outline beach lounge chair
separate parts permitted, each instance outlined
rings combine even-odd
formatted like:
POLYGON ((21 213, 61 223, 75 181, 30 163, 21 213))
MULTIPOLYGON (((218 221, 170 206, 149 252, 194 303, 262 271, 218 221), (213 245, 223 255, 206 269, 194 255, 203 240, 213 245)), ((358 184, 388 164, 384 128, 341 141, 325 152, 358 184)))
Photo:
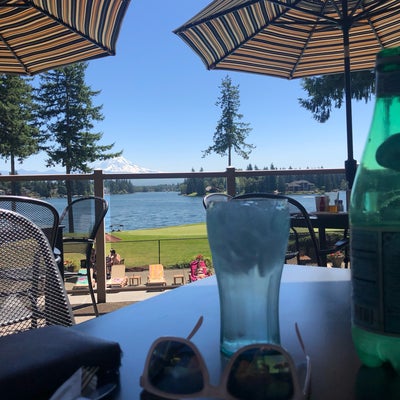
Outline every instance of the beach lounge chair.
MULTIPOLYGON (((79 268, 77 279, 73 287, 73 289, 88 289, 89 287, 86 268, 81 268, 80 270, 79 268)), ((93 272, 91 269, 90 274, 91 278, 92 286, 95 287, 95 282, 93 278, 93 272)))
POLYGON ((126 269, 125 265, 121 264, 116 264, 112 266, 111 273, 111 278, 106 281, 106 283, 107 287, 112 288, 121 288, 127 286, 128 282, 128 278, 126 275, 126 269))
POLYGON ((162 264, 151 264, 153 265, 149 265, 149 274, 147 278, 147 285, 150 286, 166 286, 166 282, 164 274, 164 268, 162 264))

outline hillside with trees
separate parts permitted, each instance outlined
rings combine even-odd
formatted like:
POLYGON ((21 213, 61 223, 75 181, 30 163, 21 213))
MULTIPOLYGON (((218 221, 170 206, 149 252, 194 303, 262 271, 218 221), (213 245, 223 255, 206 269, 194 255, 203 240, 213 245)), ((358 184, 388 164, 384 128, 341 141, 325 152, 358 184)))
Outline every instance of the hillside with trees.
MULTIPOLYGON (((317 174, 313 175, 307 174, 301 174, 301 171, 293 170, 293 174, 286 175, 277 175, 254 177, 242 177, 236 178, 236 183, 237 193, 263 192, 267 192, 271 193, 277 191, 281 193, 320 192, 336 190, 346 190, 346 184, 345 174, 317 174)), ((195 194, 201 196, 211 192, 224 192, 226 188, 225 178, 219 178, 213 177, 211 178, 186 178, 181 186, 181 194, 187 195, 191 195, 195 194)), ((246 170, 250 171, 259 169, 249 164, 246 170)), ((278 170, 271 164, 270 168, 266 167, 262 170, 278 170)))

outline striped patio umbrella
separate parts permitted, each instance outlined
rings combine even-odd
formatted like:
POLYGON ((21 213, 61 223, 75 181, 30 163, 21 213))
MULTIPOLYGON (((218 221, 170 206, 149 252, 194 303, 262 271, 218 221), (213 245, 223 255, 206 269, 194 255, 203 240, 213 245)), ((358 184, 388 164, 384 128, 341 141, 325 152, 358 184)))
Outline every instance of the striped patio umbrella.
POLYGON ((350 71, 373 69, 377 53, 382 47, 400 46, 400 0, 214 0, 211 4, 175 31, 200 57, 208 69, 222 69, 262 74, 291 79, 327 74, 344 73, 345 79, 347 138, 347 152, 348 158, 345 163, 347 178, 351 189, 356 169, 356 162, 353 157, 353 147, 350 71))
POLYGON ((31 75, 60 66, 110 55, 115 55, 115 47, 121 24, 130 0, 0 0, 0 73, 31 75))

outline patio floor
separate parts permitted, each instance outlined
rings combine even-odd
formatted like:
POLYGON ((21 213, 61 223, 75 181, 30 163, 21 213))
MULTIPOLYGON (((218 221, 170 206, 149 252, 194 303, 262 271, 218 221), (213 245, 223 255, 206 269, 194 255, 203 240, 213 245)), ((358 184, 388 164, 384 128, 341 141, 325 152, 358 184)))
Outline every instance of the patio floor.
MULTIPOLYGON (((137 275, 141 277, 141 285, 132 287, 128 286, 121 290, 106 294, 106 303, 101 303, 97 304, 99 313, 101 315, 114 311, 120 308, 167 292, 169 289, 163 291, 149 289, 145 284, 147 280, 148 271, 133 272, 127 271, 128 278, 134 275, 137 275)), ((91 303, 90 295, 72 291, 73 283, 66 283, 66 287, 69 299, 74 311, 76 323, 80 323, 85 321, 94 317, 93 307, 91 303)), ((174 282, 174 275, 179 275, 183 274, 185 283, 186 285, 188 278, 188 270, 184 269, 165 269, 165 276, 168 286, 172 286, 174 282)))

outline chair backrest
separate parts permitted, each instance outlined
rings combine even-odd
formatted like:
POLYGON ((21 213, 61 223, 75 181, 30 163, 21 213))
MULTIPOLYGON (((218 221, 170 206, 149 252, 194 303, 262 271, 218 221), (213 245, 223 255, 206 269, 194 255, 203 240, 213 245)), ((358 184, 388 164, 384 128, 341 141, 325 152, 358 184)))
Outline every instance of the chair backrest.
POLYGON ((162 264, 151 264, 153 265, 149 265, 149 281, 161 281, 165 279, 164 274, 164 268, 162 264))
POLYGON ((93 243, 100 225, 104 218, 108 210, 108 202, 101 197, 89 196, 76 199, 66 206, 60 217, 60 224, 63 225, 63 231, 64 253, 69 252, 85 254, 85 259, 89 262, 93 243), (69 242, 73 248, 73 251, 69 251, 69 242), (79 250, 79 244, 81 244, 81 250, 79 250))
POLYGON ((84 263, 86 268, 88 287, 96 317, 99 315, 97 307, 91 278, 92 254, 93 243, 99 228, 108 210, 108 202, 101 197, 91 196, 76 199, 66 206, 60 218, 60 223, 63 227, 63 250, 64 256, 69 253, 75 256, 80 254, 84 255, 84 263))
POLYGON ((69 326, 73 325, 74 320, 68 299, 52 250, 47 239, 42 230, 31 221, 22 215, 12 211, 0 209, 0 336, 2 336, 49 325, 58 325, 69 326))
POLYGON ((302 218, 304 218, 313 246, 317 265, 321 266, 323 264, 321 262, 319 245, 310 217, 307 211, 302 204, 293 198, 289 196, 269 193, 247 193, 245 194, 239 195, 232 198, 233 200, 238 199, 261 198, 282 199, 286 199, 289 204, 289 208, 291 216, 294 216, 300 214, 302 218))
POLYGON ((203 205, 206 210, 208 206, 211 202, 220 201, 228 201, 232 199, 232 196, 229 195, 224 193, 211 193, 203 197, 203 205))
POLYGON ((59 227, 59 214, 55 207, 49 203, 38 199, 22 196, 0 195, 0 209, 4 209, 14 211, 24 216, 30 220, 44 232, 50 244, 51 248, 55 247, 58 229, 59 227))
POLYGON ((66 206, 60 217, 60 221, 64 226, 63 230, 65 235, 71 238, 84 239, 94 239, 98 229, 108 210, 108 204, 106 200, 100 197, 89 196, 76 199, 66 206))
POLYGON ((116 278, 124 278, 126 275, 126 266, 123 264, 115 264, 112 266, 111 273, 111 279, 116 278))

